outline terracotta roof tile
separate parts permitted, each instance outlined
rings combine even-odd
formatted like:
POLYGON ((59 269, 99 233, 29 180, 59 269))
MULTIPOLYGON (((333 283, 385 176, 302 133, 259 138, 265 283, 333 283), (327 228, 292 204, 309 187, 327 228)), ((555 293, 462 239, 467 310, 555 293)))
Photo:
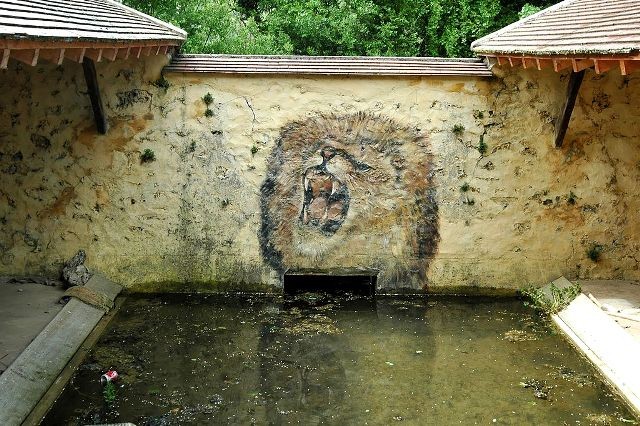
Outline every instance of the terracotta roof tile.
POLYGON ((472 50, 478 54, 531 55, 603 55, 636 53, 640 51, 640 0, 566 0, 475 41, 471 46, 472 50))

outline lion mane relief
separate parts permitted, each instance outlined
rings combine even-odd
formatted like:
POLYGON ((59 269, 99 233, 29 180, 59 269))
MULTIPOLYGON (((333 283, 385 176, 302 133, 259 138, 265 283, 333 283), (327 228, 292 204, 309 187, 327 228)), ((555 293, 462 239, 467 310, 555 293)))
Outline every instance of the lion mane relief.
POLYGON ((439 243, 438 214, 432 175, 432 155, 427 137, 417 130, 381 115, 361 112, 347 115, 319 114, 284 126, 268 159, 267 175, 261 187, 261 226, 259 236, 263 260, 282 274, 289 272, 337 273, 377 273, 379 289, 420 288, 427 286, 426 273, 439 243))

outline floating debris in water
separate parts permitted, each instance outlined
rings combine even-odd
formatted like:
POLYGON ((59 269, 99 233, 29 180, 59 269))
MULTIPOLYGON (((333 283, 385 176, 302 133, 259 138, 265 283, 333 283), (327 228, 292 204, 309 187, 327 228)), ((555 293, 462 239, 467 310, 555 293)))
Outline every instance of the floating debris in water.
POLYGON ((546 382, 533 379, 527 379, 525 378, 523 382, 520 382, 520 386, 524 388, 532 388, 534 392, 534 397, 545 400, 549 400, 549 394, 551 387, 546 384, 546 382))
POLYGON ((534 341, 538 339, 533 334, 523 330, 510 330, 504 333, 504 340, 513 342, 530 341, 534 341))
POLYGON ((544 366, 556 370, 550 373, 550 376, 556 378, 560 378, 578 385, 578 387, 589 386, 594 386, 594 382, 591 375, 583 373, 578 373, 571 369, 565 366, 554 366, 547 364, 544 366))
POLYGON ((610 425, 614 423, 614 418, 606 414, 590 414, 586 416, 586 418, 590 424, 599 425, 610 425))

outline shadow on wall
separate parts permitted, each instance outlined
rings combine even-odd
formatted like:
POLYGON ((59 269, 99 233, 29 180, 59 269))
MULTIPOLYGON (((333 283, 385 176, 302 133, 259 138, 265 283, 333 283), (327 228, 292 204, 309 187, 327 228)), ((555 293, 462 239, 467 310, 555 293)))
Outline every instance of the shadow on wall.
POLYGON ((261 187, 261 227, 259 236, 263 260, 282 274, 293 271, 312 271, 316 273, 373 272, 378 273, 378 289, 425 288, 427 284, 426 275, 430 261, 436 253, 439 240, 438 212, 432 175, 432 156, 427 138, 418 130, 403 126, 384 116, 363 112, 349 115, 318 115, 284 126, 268 161, 267 176, 261 187))

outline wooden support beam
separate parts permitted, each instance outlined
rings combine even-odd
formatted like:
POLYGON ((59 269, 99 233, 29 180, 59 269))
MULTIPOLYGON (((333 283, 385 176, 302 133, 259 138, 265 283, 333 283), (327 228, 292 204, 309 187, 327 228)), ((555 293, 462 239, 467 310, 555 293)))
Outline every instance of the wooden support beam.
POLYGON ((8 62, 11 54, 10 49, 3 49, 2 52, 2 58, 0 62, 0 69, 6 69, 8 66, 8 62))
POLYGON ((153 47, 147 46, 142 48, 141 55, 145 56, 149 56, 151 54, 152 48, 153 47))
POLYGON ((513 68, 517 67, 522 65, 522 61, 518 58, 515 58, 510 56, 509 58, 508 56, 508 61, 513 68))
POLYGON ((579 90, 585 74, 585 70, 578 72, 573 72, 571 73, 567 91, 567 96, 563 110, 561 115, 556 122, 555 143, 556 149, 562 146, 564 139, 575 104, 579 90))
POLYGON ((561 60, 557 59, 552 59, 553 63, 554 71, 558 72, 559 71, 572 67, 573 65, 572 61, 569 59, 565 59, 561 60))
POLYGON ((118 48, 107 48, 102 50, 102 57, 108 59, 109 61, 113 61, 116 59, 118 52, 118 48))
POLYGON ((508 62, 506 58, 498 56, 497 58, 497 62, 500 67, 508 62))
POLYGON ((19 61, 31 66, 35 66, 38 62, 39 54, 40 49, 25 49, 21 50, 11 50, 11 57, 19 61))
POLYGON ((625 60, 619 60, 620 64, 621 74, 624 75, 628 75, 635 71, 640 70, 640 61, 632 60, 629 61, 625 60))
POLYGON ((129 56, 131 51, 131 47, 126 47, 128 48, 119 49, 117 55, 117 59, 128 59, 129 56))
POLYGON ((522 64, 524 69, 537 68, 538 66, 536 59, 532 58, 522 58, 522 64))
POLYGON ((594 61, 589 59, 571 59, 572 67, 574 72, 579 72, 586 69, 590 68, 594 66, 594 61))
POLYGON ((59 49, 40 49, 40 57, 46 61, 57 65, 61 65, 64 59, 65 55, 65 48, 59 49))
POLYGON ((619 61, 615 60, 604 60, 596 59, 594 60, 595 64, 595 73, 600 74, 610 70, 611 69, 619 66, 619 61))
POLYGON ((553 67, 553 63, 551 59, 540 58, 536 58, 536 61, 537 69, 540 70, 553 67))
POLYGON ((102 59, 103 53, 103 49, 101 48, 99 49, 86 49, 85 53, 85 57, 90 59, 95 62, 100 62, 102 59))
POLYGON ((74 48, 72 49, 66 49, 65 54, 65 58, 66 58, 79 63, 82 63, 87 49, 85 48, 74 48))
POLYGON ((106 118, 105 111, 102 101, 94 61, 86 56, 82 63, 89 96, 91 101, 94 117, 96 124, 97 131, 102 134, 106 134, 108 127, 108 123, 106 118))

